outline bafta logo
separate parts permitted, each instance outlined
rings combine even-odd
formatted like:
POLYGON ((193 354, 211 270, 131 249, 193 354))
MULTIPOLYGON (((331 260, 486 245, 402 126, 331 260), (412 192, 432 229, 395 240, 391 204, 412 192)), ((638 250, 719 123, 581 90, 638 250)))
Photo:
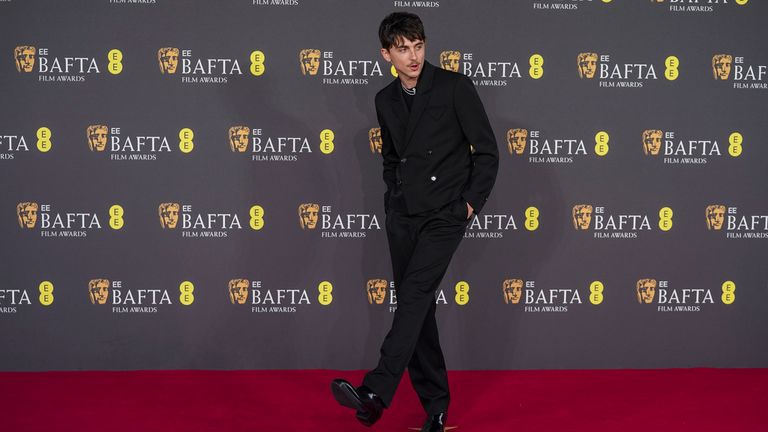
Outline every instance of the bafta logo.
POLYGON ((386 298, 387 290, 387 281, 384 279, 372 279, 367 281, 366 288, 367 295, 369 304, 377 304, 379 305, 384 303, 386 298))
POLYGON ((443 69, 455 72, 459 72, 459 67, 460 51, 444 51, 440 53, 440 64, 443 69))
POLYGON ((35 227, 37 219, 37 213, 39 207, 37 203, 33 202, 22 202, 17 205, 17 214, 19 226, 22 228, 26 228, 31 229, 35 227))
POLYGON ((706 221, 708 230, 721 230, 724 222, 724 215, 726 210, 725 205, 708 205, 706 208, 706 221))
POLYGON ((298 210, 300 221, 300 225, 302 229, 315 229, 318 221, 319 213, 319 205, 314 203, 304 203, 299 205, 298 210))
POLYGON ((581 78, 585 78, 592 79, 595 74, 598 55, 595 53, 580 53, 577 57, 577 61, 579 76, 581 78))
POLYGON ((372 153, 381 153, 382 149, 382 144, 381 129, 377 127, 375 128, 371 128, 368 133, 369 139, 370 148, 372 153))
POLYGON ((176 226, 178 221, 180 205, 177 203, 161 203, 158 208, 161 226, 164 230, 165 228, 174 229, 176 226))
POLYGON ((105 279, 94 279, 90 280, 88 285, 89 297, 92 304, 106 304, 109 296, 109 280, 105 279))
POLYGON ((108 127, 105 125, 89 125, 87 128, 87 134, 88 144, 91 151, 97 151, 101 152, 105 150, 107 142, 108 132, 108 127))
POLYGON ((662 131, 652 129, 643 131, 642 137, 643 143, 643 147, 645 155, 651 155, 655 156, 658 155, 661 147, 662 131))
POLYGON ((248 127, 244 126, 234 126, 229 128, 229 132, 228 132, 230 147, 232 152, 245 152, 248 146, 249 139, 249 135, 250 131, 248 127))
POLYGON ((528 134, 527 129, 518 128, 514 128, 507 131, 507 138, 508 150, 510 154, 523 155, 526 145, 526 141, 528 134))
POLYGON ((593 209, 592 205, 584 204, 575 205, 572 210, 572 217, 574 228, 577 230, 588 230, 590 226, 592 213, 593 209))
POLYGON ((299 57, 301 69, 303 75, 309 75, 313 76, 316 75, 319 69, 320 59, 320 49, 302 49, 299 54, 299 57))
POLYGON ((712 64, 713 74, 715 80, 728 80, 731 70, 732 62, 732 56, 727 54, 718 54, 713 56, 712 60, 712 64))
POLYGON ((14 48, 14 61, 18 72, 32 72, 34 67, 36 50, 35 46, 28 46, 24 45, 22 46, 18 46, 14 48))
POLYGON ((503 281, 503 291, 505 304, 517 304, 520 302, 522 295, 523 279, 507 279, 503 281))
POLYGON ((179 60, 179 49, 172 47, 165 47, 158 50, 158 60, 160 69, 162 74, 173 74, 176 72, 179 60))
POLYGON ((655 294, 657 283, 656 279, 646 279, 648 278, 638 280, 636 286, 637 302, 643 304, 652 304, 655 294))
POLYGON ((248 296, 248 289, 250 282, 246 279, 231 279, 228 284, 228 289, 230 301, 233 304, 245 304, 247 300, 248 296))

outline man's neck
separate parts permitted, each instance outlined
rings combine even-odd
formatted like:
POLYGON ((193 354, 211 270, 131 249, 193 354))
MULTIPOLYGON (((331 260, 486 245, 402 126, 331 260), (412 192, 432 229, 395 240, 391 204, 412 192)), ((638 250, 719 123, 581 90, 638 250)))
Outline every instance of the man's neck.
MULTIPOLYGON (((405 77, 404 74, 400 74, 399 79, 400 77, 401 85, 406 88, 410 89, 416 86, 418 82, 418 77, 416 78, 405 77)), ((421 73, 419 76, 420 77, 421 73)))

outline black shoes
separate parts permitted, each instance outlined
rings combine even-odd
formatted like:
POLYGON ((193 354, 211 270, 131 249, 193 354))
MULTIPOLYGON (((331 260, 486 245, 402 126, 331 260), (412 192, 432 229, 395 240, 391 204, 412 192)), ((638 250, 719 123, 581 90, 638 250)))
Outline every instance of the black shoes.
MULTIPOLYGON (((366 426, 372 426, 383 414, 384 404, 380 397, 367 387, 363 386, 357 388, 353 387, 350 383, 342 379, 334 379, 331 384, 331 389, 334 397, 340 405, 357 410, 356 417, 360 423, 366 426)), ((443 429, 433 429, 441 431, 443 429)))
POLYGON ((425 423, 420 432, 445 432, 445 428, 447 419, 447 414, 443 412, 433 415, 428 415, 425 423))

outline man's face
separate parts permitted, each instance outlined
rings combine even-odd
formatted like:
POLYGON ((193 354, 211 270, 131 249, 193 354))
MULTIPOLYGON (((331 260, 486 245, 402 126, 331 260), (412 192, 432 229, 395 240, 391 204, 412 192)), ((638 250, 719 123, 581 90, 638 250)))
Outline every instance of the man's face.
POLYGON ((644 150, 646 155, 658 155, 661 146, 661 142, 662 132, 659 130, 646 130, 643 135, 644 150))
POLYGON ((528 130, 516 128, 508 131, 507 135, 508 147, 510 154, 514 153, 519 155, 523 153, 526 145, 527 131, 528 130))
POLYGON ((383 304, 386 297, 386 293, 387 281, 382 279, 375 279, 368 282, 367 286, 368 298, 370 304, 383 304))
POLYGON ((730 55, 719 55, 715 57, 713 68, 716 78, 720 80, 727 80, 729 76, 731 70, 732 58, 730 55))
POLYGON ((713 205, 707 207, 707 218, 708 228, 712 230, 719 230, 722 228, 724 221, 725 206, 719 205, 713 205))
POLYGON ((302 71, 304 75, 316 75, 318 71, 319 67, 320 54, 320 50, 316 49, 305 49, 300 52, 300 59, 302 71))
POLYGON ((162 48, 160 54, 160 62, 161 70, 165 73, 171 74, 175 73, 178 65, 179 51, 175 48, 162 48))
POLYGON ((647 304, 651 304, 655 295, 656 285, 656 281, 652 279, 643 279, 637 282, 637 294, 639 302, 647 304))
POLYGON ((108 290, 109 282, 104 279, 99 279, 97 280, 92 280, 89 284, 89 291, 92 304, 106 304, 108 297, 108 290))
POLYGON ((239 152, 244 152, 247 148, 248 144, 249 132, 248 128, 244 127, 231 127, 230 130, 230 135, 231 143, 233 151, 236 150, 239 152))
POLYGON ((15 50, 15 56, 17 68, 20 72, 30 72, 33 70, 35 59, 35 48, 28 46, 24 46, 22 47, 17 47, 15 50))
POLYGON ((505 302, 507 304, 511 303, 516 304, 520 302, 522 291, 522 286, 523 284, 521 279, 510 279, 504 281, 504 286, 503 286, 505 302))
POLYGON ((593 53, 583 53, 578 55, 578 59, 579 75, 583 78, 593 78, 596 70, 597 54, 593 53))
POLYGON ((161 212, 162 220, 164 226, 168 228, 175 228, 178 222, 179 208, 178 204, 169 204, 164 207, 161 212))
POLYGON ((419 40, 412 41, 404 37, 398 37, 393 46, 388 49, 381 48, 381 53, 385 60, 392 63, 400 77, 404 76, 414 80, 418 79, 423 67, 425 52, 425 41, 419 40))
POLYGON ((38 207, 37 203, 23 203, 18 206, 19 223, 22 227, 27 228, 34 228, 36 223, 38 207))
POLYGON ((577 229, 588 230, 591 221, 592 207, 591 205, 583 205, 581 206, 577 206, 574 210, 574 223, 577 229))
POLYGON ((92 150, 99 151, 104 151, 107 141, 107 137, 108 131, 106 126, 99 125, 97 126, 90 126, 88 129, 88 136, 89 144, 92 150))
POLYGON ((245 304, 247 300, 248 296, 248 280, 238 280, 230 282, 230 291, 231 299, 232 303, 245 304))
POLYGON ((369 141, 371 148, 372 153, 381 153, 382 143, 381 132, 380 128, 371 128, 369 131, 369 141))
POLYGON ((302 228, 306 228, 313 229, 316 227, 318 220, 319 205, 315 204, 304 204, 300 206, 300 215, 302 228))
POLYGON ((445 51, 440 54, 441 66, 443 69, 448 70, 455 72, 459 72, 459 63, 460 55, 459 51, 445 51))

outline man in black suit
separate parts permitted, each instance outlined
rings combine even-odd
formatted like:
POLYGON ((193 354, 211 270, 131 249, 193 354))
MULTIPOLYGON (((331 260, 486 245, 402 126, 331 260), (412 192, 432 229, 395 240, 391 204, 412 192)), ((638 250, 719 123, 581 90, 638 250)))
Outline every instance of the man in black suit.
POLYGON ((465 75, 437 68, 425 60, 425 38, 423 26, 418 16, 403 11, 389 14, 382 22, 379 31, 383 57, 395 67, 398 77, 376 94, 375 104, 382 137, 383 176, 387 189, 384 198, 387 232, 398 304, 391 328, 382 345, 378 366, 366 374, 362 386, 356 388, 340 378, 332 382, 332 392, 340 404, 357 410, 357 419, 366 426, 373 425, 390 404, 405 368, 428 416, 421 431, 444 431, 449 398, 447 375, 435 318, 435 293, 473 213, 478 214, 487 200, 495 181, 498 168, 498 152, 495 138, 481 101, 471 80, 465 75))

